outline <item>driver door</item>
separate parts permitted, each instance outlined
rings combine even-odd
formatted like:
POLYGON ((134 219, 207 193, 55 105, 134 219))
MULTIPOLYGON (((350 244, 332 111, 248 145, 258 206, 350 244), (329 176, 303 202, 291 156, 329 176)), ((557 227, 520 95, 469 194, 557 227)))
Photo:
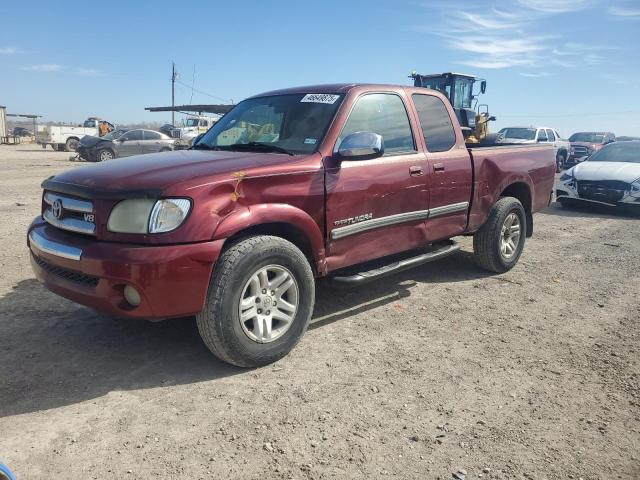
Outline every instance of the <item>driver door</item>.
POLYGON ((132 130, 121 136, 117 141, 117 148, 119 157, 124 157, 138 154, 142 153, 141 146, 141 142, 143 138, 143 134, 142 130, 132 130))
POLYGON ((327 160, 326 177, 326 194, 327 244, 328 251, 327 264, 329 271, 417 247, 426 243, 426 230, 425 221, 428 215, 428 191, 427 187, 428 165, 426 154, 418 149, 405 102, 401 96, 394 92, 364 94, 357 99, 333 149, 336 154, 342 140, 352 132, 375 132, 383 137, 385 150, 383 156, 375 159, 351 161, 339 161, 335 155, 327 160))

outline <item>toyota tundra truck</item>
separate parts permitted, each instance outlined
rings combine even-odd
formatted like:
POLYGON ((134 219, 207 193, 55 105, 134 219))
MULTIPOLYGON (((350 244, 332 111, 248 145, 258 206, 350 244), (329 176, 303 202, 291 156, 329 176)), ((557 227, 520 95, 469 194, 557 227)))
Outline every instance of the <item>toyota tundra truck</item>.
POLYGON ((472 235, 476 263, 491 272, 506 272, 516 264, 533 229, 533 213, 549 205, 554 181, 555 156, 551 145, 506 145, 468 148, 449 100, 437 91, 416 87, 358 84, 338 84, 279 90, 257 95, 239 103, 188 150, 136 156, 66 171, 43 181, 42 213, 28 228, 28 242, 34 274, 51 292, 109 314, 154 320, 194 316, 204 343, 219 359, 238 366, 255 367, 279 360, 297 344, 310 322, 317 285, 323 277, 337 285, 355 286, 450 255, 460 249, 453 237, 472 235))

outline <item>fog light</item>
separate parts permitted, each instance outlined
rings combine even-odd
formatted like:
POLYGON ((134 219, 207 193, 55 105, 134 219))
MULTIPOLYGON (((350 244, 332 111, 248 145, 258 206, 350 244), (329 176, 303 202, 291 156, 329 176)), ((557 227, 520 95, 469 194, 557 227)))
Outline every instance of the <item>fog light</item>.
POLYGON ((133 286, 127 285, 124 289, 124 296, 127 302, 134 307, 137 307, 141 302, 141 297, 139 293, 133 286))

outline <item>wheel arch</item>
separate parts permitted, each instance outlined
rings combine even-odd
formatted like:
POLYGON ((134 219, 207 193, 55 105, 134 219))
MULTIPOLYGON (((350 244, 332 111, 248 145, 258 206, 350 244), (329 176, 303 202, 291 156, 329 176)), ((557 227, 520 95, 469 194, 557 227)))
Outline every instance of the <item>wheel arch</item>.
POLYGON ((527 224, 526 236, 530 238, 533 234, 532 198, 533 198, 530 186, 526 182, 520 181, 512 183, 502 190, 498 198, 507 197, 512 197, 518 199, 523 206, 526 214, 527 224))
POLYGON ((235 212, 224 218, 218 225, 214 232, 213 239, 225 239, 223 248, 227 248, 235 243, 240 239, 256 235, 270 235, 282 238, 289 241, 298 247, 309 260, 316 274, 324 275, 326 271, 324 240, 320 227, 306 212, 289 205, 265 204, 250 207, 243 211, 235 212))

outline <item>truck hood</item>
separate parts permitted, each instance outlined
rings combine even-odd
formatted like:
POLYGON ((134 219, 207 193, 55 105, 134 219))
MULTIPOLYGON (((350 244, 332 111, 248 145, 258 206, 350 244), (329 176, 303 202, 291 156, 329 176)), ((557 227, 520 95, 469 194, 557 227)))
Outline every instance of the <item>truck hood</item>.
POLYGON ((227 151, 183 150, 168 152, 133 156, 87 166, 67 171, 57 175, 46 181, 49 185, 61 183, 88 192, 94 191, 104 193, 151 191, 156 193, 161 192, 170 186, 189 180, 210 181, 212 177, 219 176, 223 179, 231 179, 235 172, 251 173, 251 169, 259 169, 264 173, 279 173, 284 165, 295 167, 295 163, 304 161, 308 156, 290 156, 285 154, 227 151))
POLYGON ((575 147, 576 146, 580 146, 594 148, 598 148, 602 146, 603 145, 599 143, 583 142, 570 142, 570 145, 575 147))
POLYGON ((572 174, 578 181, 585 180, 593 180, 597 181, 606 180, 616 180, 631 183, 640 178, 640 163, 618 162, 608 162, 586 161, 579 164, 573 168, 572 174))

